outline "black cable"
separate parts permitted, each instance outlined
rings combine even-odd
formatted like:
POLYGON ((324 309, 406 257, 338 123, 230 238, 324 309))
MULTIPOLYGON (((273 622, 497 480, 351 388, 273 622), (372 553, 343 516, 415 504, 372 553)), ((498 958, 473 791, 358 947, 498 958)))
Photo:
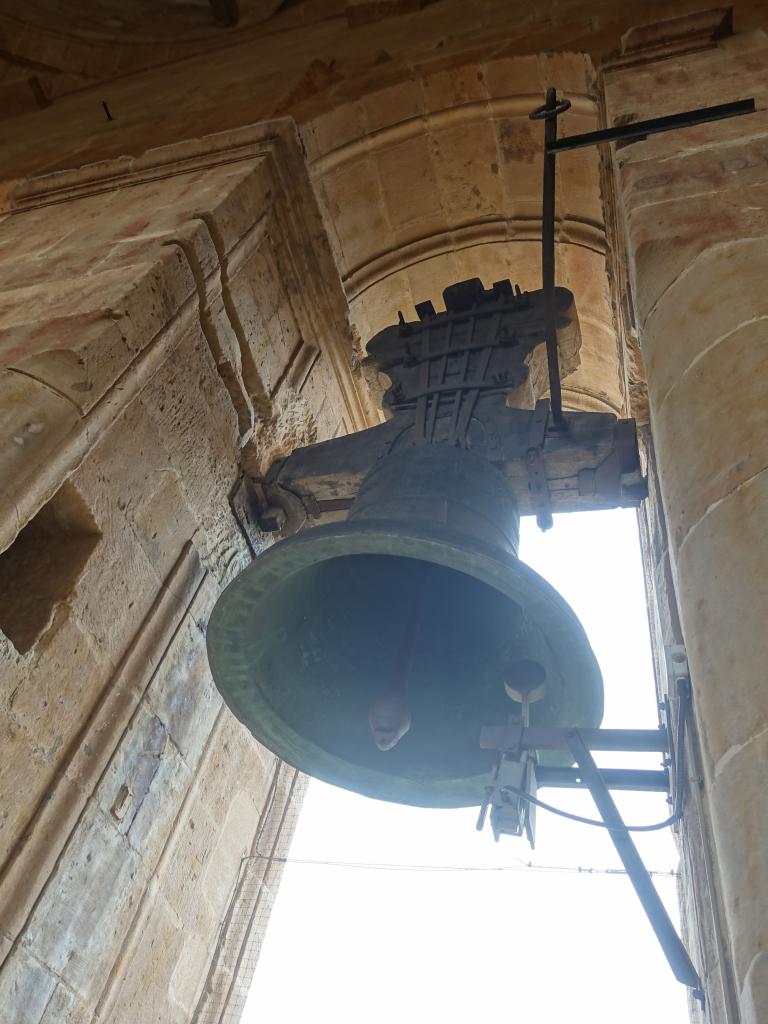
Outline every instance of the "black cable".
POLYGON ((671 826, 680 820, 680 815, 676 814, 661 822, 648 825, 626 825, 621 828, 608 825, 603 821, 580 816, 555 807, 521 790, 506 784, 503 788, 514 793, 519 797, 545 810, 562 817, 581 823, 597 827, 601 827, 611 831, 647 832, 659 830, 671 826))

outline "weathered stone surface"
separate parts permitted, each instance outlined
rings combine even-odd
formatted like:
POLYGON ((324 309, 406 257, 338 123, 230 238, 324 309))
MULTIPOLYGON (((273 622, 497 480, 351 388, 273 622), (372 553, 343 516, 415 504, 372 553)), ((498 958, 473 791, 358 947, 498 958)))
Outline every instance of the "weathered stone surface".
MULTIPOLYGON (((679 600, 680 622, 689 657, 704 790, 702 800, 689 805, 680 839, 691 866, 684 880, 713 922, 712 930, 699 928, 700 907, 688 900, 689 931, 698 933, 701 967, 711 1008, 707 1020, 764 1018, 768 1008, 760 978, 760 958, 768 940, 765 929, 765 838, 768 833, 768 810, 763 791, 768 720, 765 686, 768 551, 764 527, 768 485, 768 451, 765 445, 765 281, 767 239, 765 150, 768 122, 763 112, 722 124, 712 124, 622 147, 618 158, 635 298, 647 371, 652 426, 664 507, 669 533, 669 551, 659 556, 653 590, 672 607, 679 600), (711 861, 701 852, 711 847, 711 861)), ((610 118, 655 116, 670 111, 752 95, 767 82, 765 36, 758 33, 703 47, 699 52, 646 63, 634 75, 621 67, 606 76, 610 118)))
POLYGON ((5 1024, 42 1024, 47 1008, 53 1000, 57 985, 56 975, 41 964, 25 950, 21 949, 9 962, 0 975, 0 1023, 5 1024))
MULTIPOLYGON (((124 980, 111 1007, 111 1013, 119 1019, 141 1021, 150 1024, 185 1024, 189 1019, 187 1007, 177 1003, 176 996, 170 987, 170 975, 184 948, 184 922, 176 916, 161 894, 157 893, 154 898, 151 911, 143 924, 141 941, 137 946, 135 954, 135 969, 124 980)), ((200 982, 199 973, 195 972, 190 975, 191 983, 200 982)))
POLYGON ((716 778, 720 765, 763 729, 768 728, 768 692, 763 682, 768 655, 768 638, 762 625, 768 593, 768 553, 765 549, 762 510, 768 497, 768 472, 763 472, 720 501, 690 532, 676 560, 684 632, 687 637, 694 681, 699 680, 696 699, 711 774, 716 778), (710 676, 718 685, 704 685, 710 676), (744 588, 742 581, 748 577, 751 586, 744 588))
MULTIPOLYGON (((689 265, 680 277, 666 287, 645 323, 645 345, 648 379, 658 396, 657 405, 663 404, 675 385, 710 348, 725 338, 732 338, 736 329, 766 315, 766 301, 760 284, 765 278, 767 259, 765 238, 732 241, 712 246, 689 265), (675 338, 674 346, 664 341, 670 338, 675 338)), ((645 261, 638 261, 638 273, 644 269, 645 261)), ((733 351, 730 341, 724 351, 733 351)), ((703 367, 699 367, 698 372, 701 380, 703 367)), ((734 352, 734 362, 738 360, 738 353, 734 352)))
POLYGON ((66 621, 53 624, 47 637, 43 636, 35 646, 26 672, 8 698, 7 709, 12 720, 19 724, 46 762, 55 764, 63 747, 71 743, 88 717, 95 697, 114 672, 114 665, 101 655, 92 637, 69 618, 69 610, 63 607, 58 614, 66 621))
POLYGON ((40 960, 65 980, 86 1000, 96 999, 102 987, 132 912, 135 886, 140 883, 143 870, 141 856, 133 850, 95 802, 90 802, 47 888, 34 911, 25 933, 24 941, 40 960))
POLYGON ((0 850, 4 863, 22 836, 31 809, 39 802, 55 773, 55 765, 44 757, 28 734, 7 713, 2 716, 0 727, 2 739, 3 757, 0 761, 0 850), (26 795, 24 800, 18 799, 22 794, 26 795))
POLYGON ((731 936, 731 946, 737 986, 741 992, 746 988, 752 1007, 746 1010, 754 1015, 766 990, 759 980, 760 972, 759 961, 768 941, 768 922, 761 897, 768 889, 768 863, 764 855, 766 844, 766 799, 763 773, 755 770, 756 765, 764 768, 768 761, 768 730, 764 725, 739 751, 733 751, 728 763, 721 763, 711 786, 710 794, 725 911, 731 936), (758 969, 748 981, 746 976, 757 960, 758 969))
POLYGON ((14 1024, 23 998, 25 1021, 89 1024, 95 1019, 185 1021, 191 1017, 243 855, 251 849, 274 763, 222 708, 207 669, 204 627, 219 590, 251 557, 229 506, 243 442, 242 404, 252 402, 262 420, 250 446, 268 464, 276 447, 361 423, 344 302, 293 136, 284 125, 214 144, 202 142, 143 158, 137 178, 125 182, 136 162, 84 172, 68 181, 75 193, 37 209, 36 201, 0 226, 0 264, 6 271, 0 302, 18 370, 6 371, 9 433, 34 423, 10 453, 0 525, 6 544, 66 478, 98 540, 89 557, 77 566, 46 627, 23 657, 3 640, 1 701, 5 719, 0 762, 0 921, 3 931, 0 988, 14 1024), (87 388, 72 388, 102 358, 87 388), (274 380, 267 392, 260 372, 268 362, 274 380), (80 213, 80 231, 67 230, 80 213))
POLYGON ((146 693, 146 702, 159 718, 172 741, 191 770, 195 770, 207 739, 222 703, 211 677, 205 652, 204 635, 191 614, 183 623, 146 693), (177 685, 179 678, 184 680, 184 686, 177 685))
POLYGON ((768 954, 761 951, 750 966, 745 979, 742 995, 742 1005, 744 1009, 743 1024, 759 1024, 763 1006, 768 1002, 768 954))
POLYGON ((669 511, 673 545, 678 549, 691 530, 713 506, 768 466, 768 347, 765 343, 768 320, 768 316, 736 328, 703 352, 666 396, 654 418, 655 435, 660 445, 674 447, 680 461, 674 472, 666 471, 663 481, 669 511), (716 439, 706 446, 701 443, 710 430, 713 418, 719 425, 716 439), (723 380, 729 380, 731 387, 723 388, 723 380))
POLYGON ((19 518, 14 502, 15 486, 30 476, 43 471, 52 453, 78 420, 77 410, 64 398, 52 392, 39 382, 9 369, 1 369, 0 375, 0 513, 10 524, 9 531, 13 537, 24 524, 19 518))

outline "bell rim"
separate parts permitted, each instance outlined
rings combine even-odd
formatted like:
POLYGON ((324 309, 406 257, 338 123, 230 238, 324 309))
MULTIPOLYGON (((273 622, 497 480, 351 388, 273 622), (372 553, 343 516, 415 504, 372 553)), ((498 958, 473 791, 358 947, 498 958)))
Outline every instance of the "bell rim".
MULTIPOLYGON (((248 678, 248 663, 238 639, 253 631, 253 621, 246 621, 248 605, 252 611, 269 593, 269 586, 330 558, 361 554, 383 554, 428 561, 468 575, 488 585, 517 603, 525 602, 525 612, 547 637, 563 628, 574 633, 573 651, 584 661, 578 674, 583 684, 579 692, 585 709, 577 721, 568 721, 567 727, 593 727, 601 722, 603 711, 603 677, 583 626, 568 602, 538 573, 515 556, 437 522, 427 529, 386 520, 364 519, 316 526, 273 545, 249 564, 222 592, 209 618, 205 636, 209 665, 216 688, 234 715, 263 746, 286 763, 314 777, 376 799, 415 806, 453 808, 476 806, 481 802, 486 775, 450 780, 429 780, 417 784, 425 799, 408 789, 415 784, 363 766, 354 766, 296 733, 298 749, 286 741, 285 721, 275 716, 257 687, 227 685, 224 675, 232 673, 234 664, 242 681, 248 678), (295 755, 295 749, 312 753, 312 772, 296 761, 309 760, 295 755), (471 550, 474 568, 483 565, 487 573, 467 572, 466 557, 471 550), (250 703, 244 707, 233 690, 249 691, 250 703), (289 549, 294 563, 291 573, 283 571, 289 549), (243 620, 240 629, 228 623, 234 613, 243 620), (284 727, 279 734, 269 728, 270 718, 284 727), (260 707, 263 716, 255 723, 254 709, 260 707), (354 775, 354 784, 339 780, 354 775), (517 581, 516 589, 509 586, 510 578, 517 581), (279 575, 272 567, 282 562, 279 575)), ((571 764, 571 759, 552 753, 541 758, 545 764, 571 764)), ((568 668, 555 651, 556 663, 565 677, 568 668)))

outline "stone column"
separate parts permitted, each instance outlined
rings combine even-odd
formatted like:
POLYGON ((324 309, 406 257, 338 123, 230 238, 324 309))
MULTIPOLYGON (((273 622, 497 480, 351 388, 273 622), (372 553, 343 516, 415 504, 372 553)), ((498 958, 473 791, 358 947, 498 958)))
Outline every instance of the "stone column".
MULTIPOLYGON (((714 885, 723 913, 723 945, 736 988, 732 1009, 707 1011, 706 1020, 758 1024, 768 1016, 768 577, 768 115, 762 113, 659 136, 617 149, 615 158, 626 229, 635 309, 647 376, 653 439, 669 538, 669 558, 691 670, 696 720, 702 754, 704 805, 714 843, 714 885)), ((675 53, 649 38, 648 57, 605 72, 608 124, 641 119, 765 93, 768 82, 768 47, 763 34, 716 38, 701 50, 675 53)), ((713 940, 697 925, 700 945, 713 940)), ((683 846, 696 840, 683 829, 683 846)), ((693 889, 705 882, 693 876, 693 889)))

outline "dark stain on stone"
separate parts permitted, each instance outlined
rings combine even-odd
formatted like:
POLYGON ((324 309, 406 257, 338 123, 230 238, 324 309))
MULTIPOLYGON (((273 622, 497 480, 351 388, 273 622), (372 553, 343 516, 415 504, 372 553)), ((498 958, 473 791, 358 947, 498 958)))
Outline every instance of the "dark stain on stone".
POLYGON ((499 135, 502 155, 505 161, 510 163, 517 162, 532 163, 540 148, 540 140, 534 135, 530 125, 509 119, 503 119, 499 125, 499 135))

